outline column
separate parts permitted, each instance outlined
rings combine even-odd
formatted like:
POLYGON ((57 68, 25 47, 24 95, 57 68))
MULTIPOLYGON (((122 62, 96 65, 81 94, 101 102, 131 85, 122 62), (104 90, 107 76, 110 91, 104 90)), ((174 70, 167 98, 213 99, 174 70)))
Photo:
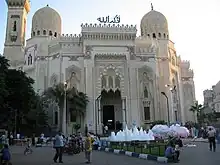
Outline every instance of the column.
POLYGON ((123 126, 123 130, 125 128, 127 123, 126 122, 126 105, 125 107, 126 99, 124 98, 122 98, 122 117, 123 121, 122 122, 123 126))
POLYGON ((109 89, 109 76, 106 76, 106 88, 109 89))
POLYGON ((66 137, 67 133, 67 122, 66 109, 66 93, 65 91, 64 98, 64 105, 63 110, 63 114, 62 118, 63 116, 62 123, 62 132, 66 137))
POLYGON ((100 126, 101 122, 101 99, 99 97, 98 102, 98 120, 99 118, 98 123, 100 126))
POLYGON ((113 89, 117 88, 115 86, 115 76, 112 76, 113 82, 113 89))

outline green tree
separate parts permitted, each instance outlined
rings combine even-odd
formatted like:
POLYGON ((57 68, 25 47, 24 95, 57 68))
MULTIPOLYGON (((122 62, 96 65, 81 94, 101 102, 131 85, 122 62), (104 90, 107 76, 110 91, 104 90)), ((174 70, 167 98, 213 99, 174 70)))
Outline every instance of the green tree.
POLYGON ((69 112, 71 113, 75 113, 75 112, 81 114, 79 115, 84 115, 88 101, 88 99, 87 95, 82 92, 78 92, 73 86, 73 88, 69 88, 65 89, 65 85, 61 83, 52 87, 50 87, 46 90, 45 90, 43 94, 47 99, 51 99, 56 101, 58 103, 60 111, 60 118, 62 122, 62 114, 64 106, 64 102, 65 94, 66 92, 66 98, 68 102, 69 103, 70 103, 73 108, 74 112, 69 112))
MULTIPOLYGON (((32 130, 33 129, 32 125, 29 123, 30 119, 28 115, 31 111, 36 110, 36 107, 38 98, 33 88, 34 80, 26 75, 23 71, 13 69, 9 69, 9 67, 8 60, 1 56, 0 57, 0 122, 1 128, 5 128, 7 129, 14 130, 16 126, 16 131, 20 131, 25 132, 30 126, 32 130)), ((37 116, 36 115, 31 118, 37 118, 37 116)))
POLYGON ((8 93, 6 85, 7 85, 5 79, 6 78, 9 66, 8 61, 4 56, 0 56, 0 109, 4 110, 2 109, 6 108, 3 106, 5 106, 4 101, 5 97, 7 97, 8 93))
POLYGON ((34 98, 33 96, 32 102, 32 106, 29 112, 26 114, 24 116, 25 125, 28 125, 29 128, 36 131, 34 132, 36 133, 41 133, 44 129, 49 127, 48 122, 48 118, 47 111, 44 109, 43 104, 43 99, 39 96, 36 94, 34 98))
POLYGON ((202 105, 197 102, 199 101, 196 101, 195 104, 190 107, 189 111, 193 112, 195 120, 196 122, 196 115, 197 117, 198 123, 201 124, 204 122, 204 118, 203 107, 202 105))

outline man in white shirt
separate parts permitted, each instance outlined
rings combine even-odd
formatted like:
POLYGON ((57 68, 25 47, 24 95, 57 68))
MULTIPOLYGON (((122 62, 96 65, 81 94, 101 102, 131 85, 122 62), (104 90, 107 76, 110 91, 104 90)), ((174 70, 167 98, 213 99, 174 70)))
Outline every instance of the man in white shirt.
POLYGON ((54 148, 56 149, 56 153, 53 160, 54 160, 55 164, 56 163, 58 158, 59 158, 59 163, 63 163, 62 158, 64 143, 64 139, 60 131, 55 137, 54 144, 54 148))
POLYGON ((209 128, 208 132, 208 134, 209 146, 211 152, 213 148, 214 153, 216 149, 216 143, 215 136, 216 138, 216 133, 215 129, 211 128, 209 128))

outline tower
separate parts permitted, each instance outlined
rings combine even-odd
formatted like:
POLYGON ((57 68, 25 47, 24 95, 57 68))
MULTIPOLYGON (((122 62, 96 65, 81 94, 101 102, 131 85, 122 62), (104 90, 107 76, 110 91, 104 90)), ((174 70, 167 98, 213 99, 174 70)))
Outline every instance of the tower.
POLYGON ((30 10, 30 4, 29 0, 6 0, 6 1, 8 8, 7 20, 6 33, 4 49, 4 55, 10 62, 11 67, 16 68, 22 65, 24 60, 24 55, 25 39, 27 16, 30 10))

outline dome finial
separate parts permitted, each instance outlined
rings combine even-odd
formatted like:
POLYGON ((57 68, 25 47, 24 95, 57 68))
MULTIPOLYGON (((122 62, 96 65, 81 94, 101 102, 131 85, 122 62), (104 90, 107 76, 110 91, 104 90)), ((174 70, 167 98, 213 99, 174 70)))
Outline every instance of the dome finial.
POLYGON ((153 8, 153 4, 151 2, 151 10, 155 10, 153 8))

